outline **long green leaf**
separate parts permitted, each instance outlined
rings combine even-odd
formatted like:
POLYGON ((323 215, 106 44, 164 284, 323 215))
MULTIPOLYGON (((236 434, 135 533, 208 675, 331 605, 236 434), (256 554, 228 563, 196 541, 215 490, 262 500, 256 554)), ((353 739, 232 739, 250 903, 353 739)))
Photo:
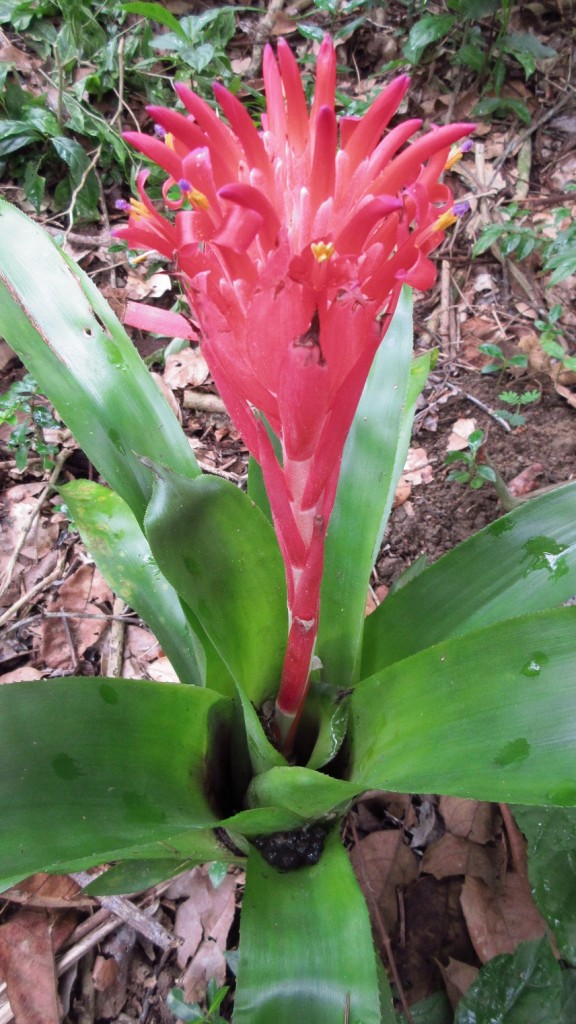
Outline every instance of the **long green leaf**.
POLYGON ((73 262, 65 257, 42 229, 13 206, 0 199, 0 331, 21 358, 101 474, 141 520, 152 489, 152 476, 137 457, 143 455, 158 461, 189 477, 201 473, 183 432, 164 397, 160 393, 130 339, 93 283, 73 262))
POLYGON ((161 574, 138 522, 126 503, 110 489, 87 480, 78 480, 63 486, 60 490, 86 546, 104 577, 120 597, 143 618, 153 631, 182 682, 204 685, 206 681, 206 657, 201 643, 186 617, 175 590, 161 574))
POLYGON ((225 480, 203 476, 192 481, 155 465, 156 484, 145 522, 146 533, 153 553, 162 571, 195 615, 230 671, 250 700, 257 704, 277 691, 287 633, 287 620, 284 571, 275 535, 266 518, 244 493, 225 480))
MULTIPOLYGON (((82 859, 91 864, 133 855, 132 850, 155 843, 170 842, 170 838, 202 826, 211 828, 219 819, 206 794, 211 788, 213 801, 218 800, 216 768, 230 723, 231 702, 204 688, 128 680, 66 678, 0 686, 0 805, 3 814, 0 835, 0 889, 7 880, 82 859)), ((167 845, 163 856, 173 853, 167 845)))
POLYGON ((386 599, 366 621, 363 650, 362 675, 366 677, 393 663, 448 637, 460 635, 501 620, 560 605, 576 592, 576 482, 528 502, 467 540, 386 599))
POLYGON ((349 1020, 351 1024, 378 1024, 394 1020, 388 1007, 388 1016, 381 1015, 375 956, 366 906, 347 857, 337 835, 332 835, 318 864, 312 867, 281 873, 264 861, 254 849, 250 851, 241 919, 241 938, 239 968, 234 1011, 234 1024, 336 1024, 349 1020))
POLYGON ((403 466, 409 441, 413 409, 408 401, 412 347, 412 313, 411 290, 405 287, 393 320, 373 363, 345 448, 336 500, 327 535, 319 634, 317 650, 323 665, 323 679, 345 687, 357 681, 369 577, 392 504, 396 483, 403 466))
POLYGON ((254 778, 248 790, 248 802, 252 807, 275 808, 283 808, 300 817, 305 821, 312 821, 320 818, 329 813, 340 810, 366 787, 345 780, 334 778, 308 768, 296 767, 274 767, 254 778))
POLYGON ((534 804, 576 805, 576 608, 562 608, 511 620, 441 643, 394 665, 359 684, 351 696, 349 705, 352 740, 352 781, 366 789, 378 788, 409 792, 437 792, 476 799, 534 804))

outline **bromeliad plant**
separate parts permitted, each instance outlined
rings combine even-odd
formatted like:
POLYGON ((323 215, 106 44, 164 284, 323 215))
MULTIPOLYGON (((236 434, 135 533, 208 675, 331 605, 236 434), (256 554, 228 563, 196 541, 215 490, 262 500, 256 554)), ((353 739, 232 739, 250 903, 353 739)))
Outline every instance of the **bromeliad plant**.
POLYGON ((408 86, 405 77, 393 82, 362 119, 335 118, 335 55, 328 38, 319 51, 315 97, 309 114, 296 65, 285 43, 264 58, 267 112, 259 133, 235 98, 216 85, 222 118, 183 85, 176 88, 188 114, 153 108, 157 137, 131 134, 130 141, 167 171, 163 214, 148 199, 142 174, 123 235, 132 247, 154 249, 175 262, 195 320, 141 311, 131 319, 191 336, 197 332, 216 383, 252 455, 247 494, 222 479, 203 476, 176 420, 118 322, 91 283, 36 226, 5 202, 0 206, 0 327, 110 486, 79 480, 60 489, 88 549, 112 586, 152 627, 184 685, 113 679, 56 679, 0 687, 0 795, 4 823, 0 841, 0 889, 36 870, 69 871, 106 861, 115 865, 93 885, 94 891, 132 891, 201 861, 248 862, 234 1023, 377 1024, 395 1021, 390 992, 373 950, 367 911, 339 838, 339 825, 350 801, 369 788, 434 792, 536 804, 576 804, 574 608, 560 607, 576 590, 575 484, 541 497, 492 525, 410 581, 364 620, 366 589, 408 447, 414 405, 429 368, 429 356, 412 359, 409 286, 430 287, 436 275, 429 256, 459 212, 440 177, 470 125, 439 127, 406 146, 420 121, 387 128, 408 86))

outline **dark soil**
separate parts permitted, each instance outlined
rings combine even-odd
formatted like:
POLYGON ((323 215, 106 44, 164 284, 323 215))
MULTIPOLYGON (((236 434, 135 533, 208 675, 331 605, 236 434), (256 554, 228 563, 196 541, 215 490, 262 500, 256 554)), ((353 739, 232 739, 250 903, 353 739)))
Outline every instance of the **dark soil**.
MULTIPOLYGON (((422 397, 422 407, 416 418, 412 445, 425 448, 434 472, 433 481, 413 488, 409 501, 393 510, 377 564, 378 581, 389 585, 422 554, 431 562, 506 512, 490 483, 477 490, 447 479, 450 469, 444 464, 448 440, 454 424, 459 418, 474 419, 485 435, 487 452, 492 463, 507 484, 528 467, 539 463, 542 469, 536 481, 538 488, 564 483, 576 475, 576 432, 574 428, 574 411, 556 392, 549 380, 526 382, 530 388, 541 387, 541 400, 526 410, 526 425, 508 432, 492 417, 477 406, 467 395, 479 400, 490 409, 502 408, 497 395, 510 383, 491 376, 483 376, 477 370, 467 371, 446 363, 441 374, 435 372, 422 397), (434 411, 434 431, 426 428, 430 410, 434 411)), ((528 389, 513 382, 516 389, 522 391, 528 389)))

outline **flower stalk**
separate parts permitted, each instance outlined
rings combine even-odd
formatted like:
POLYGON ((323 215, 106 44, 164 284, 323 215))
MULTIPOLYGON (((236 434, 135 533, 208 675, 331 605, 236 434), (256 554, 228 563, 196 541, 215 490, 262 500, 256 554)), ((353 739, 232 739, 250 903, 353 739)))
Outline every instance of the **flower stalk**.
POLYGON ((218 83, 213 87, 223 118, 182 83, 174 85, 187 114, 154 106, 148 110, 156 126, 154 136, 129 132, 126 139, 168 173, 162 192, 169 217, 159 212, 145 195, 146 171, 138 176, 139 199, 130 203, 128 225, 114 232, 135 248, 155 249, 175 261, 202 338, 202 350, 224 401, 251 454, 261 465, 287 575, 288 637, 284 665, 276 700, 275 728, 283 749, 290 750, 306 696, 318 627, 325 540, 336 493, 343 450, 370 367, 395 310, 403 283, 422 289, 432 286, 437 271, 428 257, 458 214, 448 187, 439 181, 447 164, 460 157, 467 143, 454 152, 451 148, 474 129, 469 123, 435 128, 406 145, 422 123, 414 119, 388 127, 410 84, 406 75, 393 80, 362 118, 337 117, 335 107, 336 59, 332 41, 326 36, 318 51, 315 95, 309 112, 297 64, 285 40, 279 39, 277 60, 268 46, 263 66, 267 105, 259 132, 238 100, 218 83), (268 427, 280 441, 282 459, 277 459, 268 427))

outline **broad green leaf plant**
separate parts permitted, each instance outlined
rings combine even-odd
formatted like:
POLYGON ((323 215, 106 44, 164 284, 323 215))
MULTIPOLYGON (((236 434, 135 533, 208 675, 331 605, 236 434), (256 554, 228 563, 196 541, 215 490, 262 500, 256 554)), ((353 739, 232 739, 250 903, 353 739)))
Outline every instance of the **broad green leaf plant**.
POLYGON ((393 1024, 392 996, 373 947, 367 908, 340 840, 340 825, 350 803, 369 789, 443 793, 481 799, 559 806, 576 805, 576 608, 562 606, 576 591, 576 483, 535 499, 483 530, 399 589, 365 620, 366 589, 407 451, 415 403, 430 366, 429 356, 412 357, 410 286, 430 287, 436 272, 428 256, 460 213, 441 177, 471 125, 438 127, 406 146, 419 121, 386 128, 408 86, 404 76, 391 83, 362 119, 335 119, 335 53, 327 37, 318 54, 316 90, 310 114, 293 57, 283 40, 263 61, 268 111, 258 132, 237 100, 218 85, 214 88, 225 119, 183 85, 176 86, 187 113, 153 108, 156 135, 130 134, 129 140, 167 171, 164 214, 150 202, 142 175, 122 234, 133 248, 153 248, 174 261, 190 303, 192 320, 166 313, 166 322, 179 337, 198 334, 214 378, 252 456, 247 494, 225 480, 202 475, 180 426, 122 328, 92 283, 40 228, 5 201, 0 204, 0 328, 106 482, 79 480, 59 488, 87 547, 109 584, 150 624, 180 677, 181 685, 110 678, 59 678, 0 686, 0 890, 38 870, 67 872, 104 862, 111 865, 92 891, 130 893, 200 862, 241 863, 247 867, 234 1024, 393 1024))

